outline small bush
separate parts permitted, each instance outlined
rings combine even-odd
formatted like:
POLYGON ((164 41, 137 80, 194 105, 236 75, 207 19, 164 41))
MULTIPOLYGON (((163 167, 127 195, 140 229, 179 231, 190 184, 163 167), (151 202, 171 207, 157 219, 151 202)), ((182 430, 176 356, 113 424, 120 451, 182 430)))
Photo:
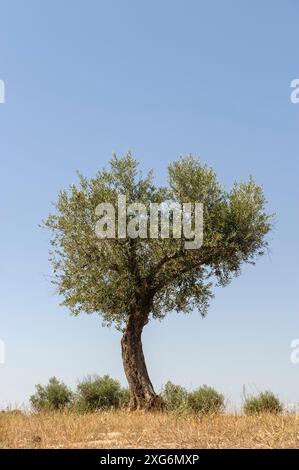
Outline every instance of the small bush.
POLYGON ((49 378, 49 383, 45 386, 39 385, 41 384, 36 385, 36 393, 30 397, 30 401, 33 408, 36 412, 43 411, 61 410, 71 405, 73 398, 72 392, 64 383, 59 381, 56 377, 49 378))
POLYGON ((187 406, 190 410, 194 412, 203 414, 212 413, 218 413, 224 410, 224 396, 218 392, 214 388, 204 385, 199 388, 188 394, 187 401, 187 406))
POLYGON ((121 408, 125 408, 129 407, 131 395, 129 389, 127 388, 122 388, 120 394, 120 401, 119 405, 121 408))
POLYGON ((282 412, 283 407, 278 397, 274 395, 271 391, 260 392, 257 396, 246 397, 243 409, 244 413, 247 415, 262 413, 270 413, 277 414, 282 412))
POLYGON ((165 385, 162 391, 162 398, 165 405, 166 410, 171 411, 181 411, 185 409, 188 395, 188 393, 186 389, 179 385, 173 384, 172 382, 168 381, 165 385))
POLYGON ((79 411, 87 411, 104 410, 114 408, 119 408, 128 404, 130 394, 127 389, 123 389, 118 381, 113 379, 107 375, 101 377, 98 376, 88 377, 79 383, 77 387, 77 401, 76 406, 79 411))

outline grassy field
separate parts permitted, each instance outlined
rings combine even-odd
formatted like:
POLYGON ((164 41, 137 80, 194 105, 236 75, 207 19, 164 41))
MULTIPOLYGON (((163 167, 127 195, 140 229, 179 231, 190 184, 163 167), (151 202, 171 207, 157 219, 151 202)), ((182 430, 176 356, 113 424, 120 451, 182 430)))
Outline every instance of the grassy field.
POLYGON ((72 413, 43 413, 34 415, 10 412, 0 413, 0 448, 299 448, 299 416, 290 415, 286 416, 260 415, 251 417, 228 415, 220 415, 200 417, 192 416, 176 416, 164 413, 119 412, 101 412, 83 415, 72 413))

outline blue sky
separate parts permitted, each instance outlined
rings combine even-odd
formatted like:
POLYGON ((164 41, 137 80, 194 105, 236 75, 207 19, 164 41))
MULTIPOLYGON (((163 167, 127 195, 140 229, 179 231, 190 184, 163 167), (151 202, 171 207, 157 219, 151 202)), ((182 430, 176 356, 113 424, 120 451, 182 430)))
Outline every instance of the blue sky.
POLYGON ((25 403, 37 383, 44 383, 53 374, 74 386, 78 378, 90 373, 108 373, 125 383, 120 356, 120 334, 113 329, 103 328, 97 315, 74 318, 63 308, 49 281, 50 268, 47 255, 49 235, 37 226, 50 210, 59 190, 76 181, 76 169, 89 177, 107 163, 113 151, 123 155, 130 148, 145 170, 154 168, 158 183, 164 183, 167 164, 179 155, 192 153, 213 167, 228 189, 235 179, 245 179, 251 174, 263 185, 271 211, 276 212, 275 229, 270 237, 271 253, 253 266, 244 267, 242 275, 225 289, 217 288, 207 317, 203 320, 196 312, 188 316, 172 313, 162 322, 152 322, 144 331, 144 346, 150 374, 157 389, 169 379, 190 388, 206 383, 219 389, 233 402, 239 403, 243 385, 250 392, 270 388, 288 402, 299 402, 299 366, 290 362, 290 342, 299 336, 298 305, 298 194, 299 106, 290 102, 290 82, 299 76, 298 48, 299 36, 299 5, 296 0, 226 1, 141 1, 26 0, 0 0, 0 77, 6 84, 6 104, 0 105, 1 207, 0 337, 6 344, 6 363, 0 365, 0 405, 25 403))

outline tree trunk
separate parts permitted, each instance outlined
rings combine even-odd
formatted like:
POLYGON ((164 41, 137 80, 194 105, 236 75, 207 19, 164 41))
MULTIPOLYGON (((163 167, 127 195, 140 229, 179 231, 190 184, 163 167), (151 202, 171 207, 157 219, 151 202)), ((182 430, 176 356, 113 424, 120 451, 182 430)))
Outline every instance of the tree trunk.
POLYGON ((130 408, 133 410, 140 409, 144 409, 148 410, 153 409, 162 409, 162 399, 155 392, 147 371, 143 352, 141 336, 142 334, 143 328, 148 322, 148 315, 140 311, 135 311, 130 314, 126 328, 121 341, 123 363, 131 394, 130 408))

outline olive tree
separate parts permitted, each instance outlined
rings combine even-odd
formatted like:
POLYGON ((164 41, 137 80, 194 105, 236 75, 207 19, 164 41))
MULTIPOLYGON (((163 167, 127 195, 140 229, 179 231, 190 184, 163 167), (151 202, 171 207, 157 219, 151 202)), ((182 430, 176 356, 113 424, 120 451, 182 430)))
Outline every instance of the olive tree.
MULTIPOLYGON (((131 394, 131 408, 148 408, 161 407, 161 399, 155 392, 149 377, 142 349, 142 330, 151 319, 162 319, 170 311, 185 312, 198 311, 202 316, 206 315, 214 285, 225 286, 238 274, 243 263, 254 263, 257 257, 264 254, 267 247, 266 236, 271 227, 271 217, 265 210, 266 203, 262 188, 250 178, 247 182, 235 183, 230 191, 225 190, 219 182, 213 169, 191 156, 180 158, 168 166, 168 180, 164 187, 155 186, 152 171, 144 176, 139 170, 137 161, 128 153, 123 158, 113 157, 108 168, 98 172, 94 178, 88 179, 79 174, 79 182, 60 192, 54 211, 44 223, 52 232, 50 257, 53 267, 53 281, 63 299, 63 303, 74 315, 98 313, 106 325, 114 324, 122 333, 121 347, 123 363, 131 394), (115 229, 115 236, 99 237, 94 229, 100 218, 96 209, 101 203, 109 203, 117 208, 119 194, 126 197, 127 203, 143 203, 149 216, 151 203, 164 204, 176 203, 182 207, 186 203, 201 203, 203 208, 203 243, 199 249, 186 249, 187 236, 174 237, 170 229, 169 238, 152 237, 148 223, 146 235, 138 236, 142 218, 136 218, 136 237, 119 236, 115 229)), ((132 223, 134 215, 127 213, 125 222, 132 223)), ((115 223, 118 224, 118 211, 115 210, 115 223)))

